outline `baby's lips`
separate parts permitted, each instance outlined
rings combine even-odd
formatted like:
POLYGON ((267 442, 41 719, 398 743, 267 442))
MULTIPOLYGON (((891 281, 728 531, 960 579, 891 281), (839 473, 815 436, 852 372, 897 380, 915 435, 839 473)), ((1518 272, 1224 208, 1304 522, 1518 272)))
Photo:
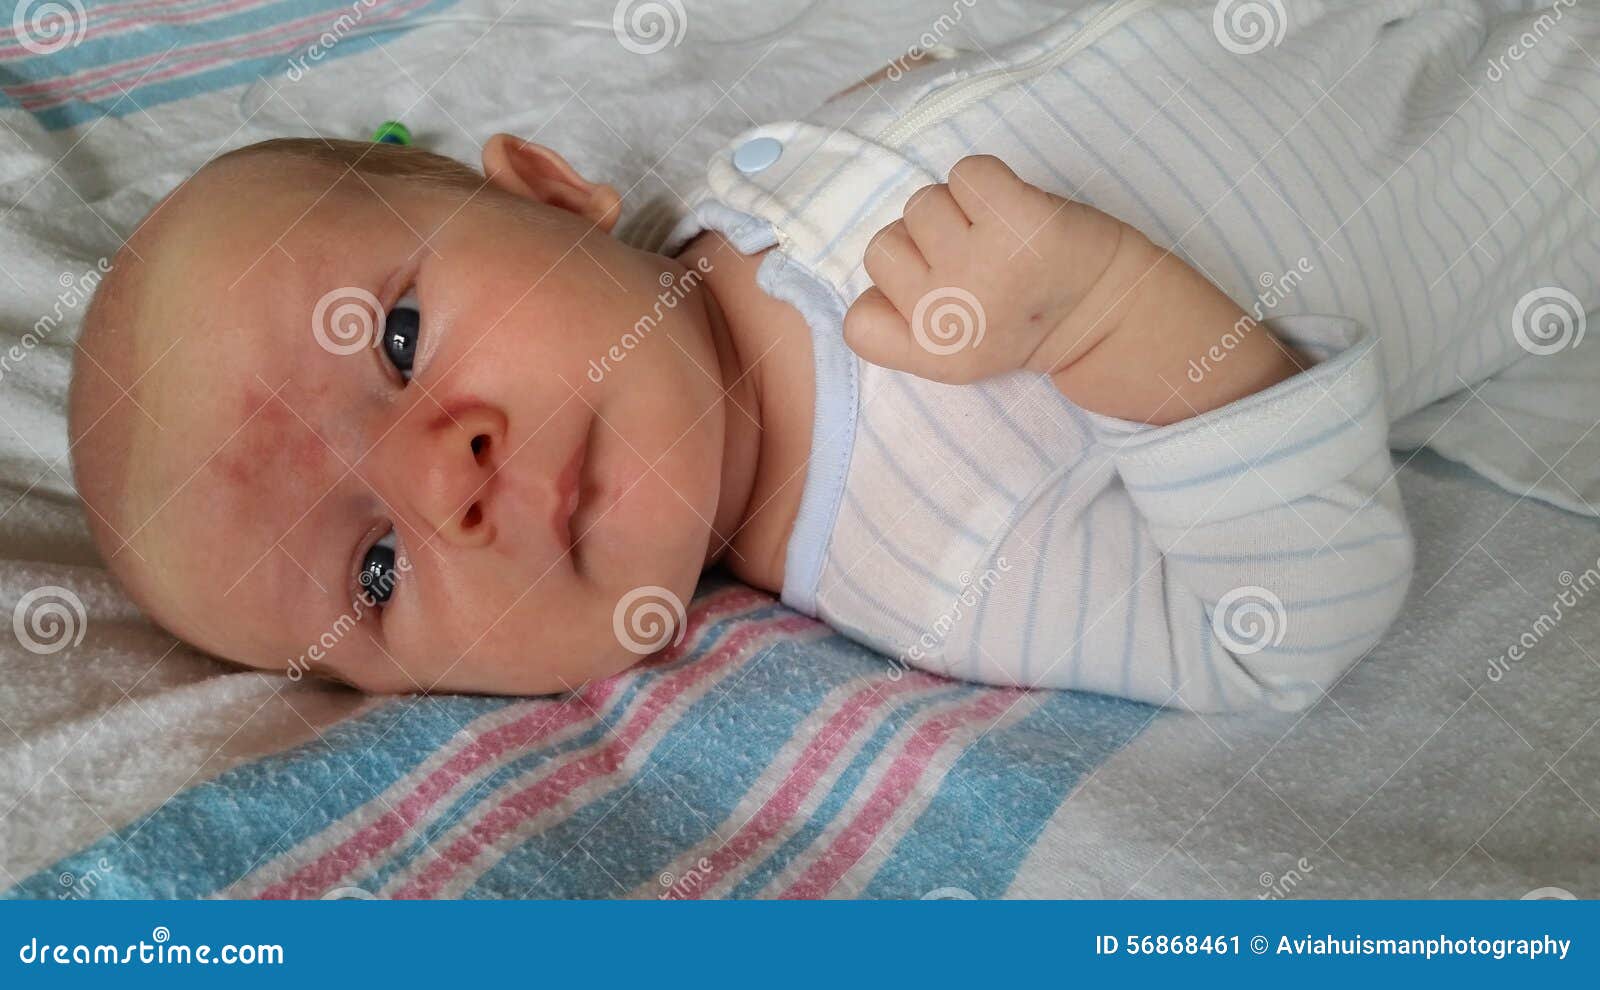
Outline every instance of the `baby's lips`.
POLYGON ((587 459, 589 435, 587 430, 572 454, 554 480, 551 525, 558 544, 570 551, 577 535, 572 532, 572 521, 582 500, 582 471, 587 459))

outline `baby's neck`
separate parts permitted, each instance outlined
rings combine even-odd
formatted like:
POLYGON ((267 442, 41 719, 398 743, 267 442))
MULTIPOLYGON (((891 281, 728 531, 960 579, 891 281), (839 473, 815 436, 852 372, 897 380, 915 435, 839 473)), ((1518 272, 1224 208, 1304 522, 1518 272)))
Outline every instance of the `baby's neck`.
POLYGON ((798 506, 810 450, 814 396, 814 379, 809 328, 795 309, 769 297, 754 279, 763 255, 743 256, 718 234, 709 231, 692 240, 677 257, 683 265, 704 272, 703 288, 709 331, 715 349, 723 391, 724 448, 719 499, 706 556, 706 566, 721 562, 739 579, 773 592, 781 591, 787 546, 798 506))

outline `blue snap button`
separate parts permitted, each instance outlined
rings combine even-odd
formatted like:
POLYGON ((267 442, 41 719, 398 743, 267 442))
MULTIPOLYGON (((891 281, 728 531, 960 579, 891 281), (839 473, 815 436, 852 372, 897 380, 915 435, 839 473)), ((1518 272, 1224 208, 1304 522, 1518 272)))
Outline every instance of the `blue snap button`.
POLYGON ((765 170, 776 162, 782 154, 783 147, 781 142, 771 137, 759 137, 747 141, 736 150, 733 156, 733 164, 741 173, 752 174, 765 170))

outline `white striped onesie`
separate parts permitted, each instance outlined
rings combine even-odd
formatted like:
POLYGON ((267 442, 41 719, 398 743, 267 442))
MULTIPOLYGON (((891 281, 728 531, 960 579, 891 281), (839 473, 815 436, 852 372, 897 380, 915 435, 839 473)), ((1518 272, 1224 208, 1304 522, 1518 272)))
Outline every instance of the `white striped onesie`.
MULTIPOLYGON (((1600 204, 1600 76, 1582 50, 1600 53, 1600 18, 1575 6, 1465 0, 1267 1, 1265 35, 1251 37, 1222 2, 1145 2, 1091 45, 1035 72, 994 77, 996 66, 1037 66, 1115 4, 1088 3, 1058 26, 993 52, 967 54, 837 98, 808 118, 750 129, 710 162, 706 188, 671 243, 715 227, 747 253, 772 247, 757 276, 765 291, 796 306, 814 331, 817 393, 812 456, 787 561, 783 601, 890 656, 939 673, 996 684, 1082 689, 1204 711, 1309 704, 1378 641, 1404 602, 1414 555, 1389 452, 1390 425, 1531 355, 1513 331, 1513 312, 1530 290, 1558 284, 1590 312, 1600 303, 1600 223, 1576 193, 1600 204), (1181 256, 1319 363, 1278 386, 1188 421, 1157 429, 1092 415, 1070 404, 1048 379, 1021 372, 966 387, 937 384, 860 362, 841 342, 842 314, 870 282, 860 262, 870 236, 900 215, 909 194, 974 152, 997 154, 1029 182, 1119 216, 1181 256), (1491 65, 1553 8, 1562 17, 1494 83, 1491 65)), ((1534 482, 1485 458, 1484 473, 1536 490, 1534 482)))

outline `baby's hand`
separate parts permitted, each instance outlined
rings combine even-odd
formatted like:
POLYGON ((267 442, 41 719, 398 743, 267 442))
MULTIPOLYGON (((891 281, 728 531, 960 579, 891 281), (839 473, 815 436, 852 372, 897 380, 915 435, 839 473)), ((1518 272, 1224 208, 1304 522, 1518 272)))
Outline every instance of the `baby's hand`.
POLYGON ((960 385, 1022 368, 1050 374, 1070 365, 1116 328, 1121 295, 1095 307, 1095 319, 1086 319, 1080 307, 1123 248, 1150 244, 1134 228, 1089 206, 1061 198, 1024 181, 997 157, 982 155, 963 158, 950 171, 947 183, 924 187, 911 196, 902 218, 879 231, 867 248, 863 264, 874 283, 855 302, 844 319, 846 343, 867 361, 936 381, 960 385))

